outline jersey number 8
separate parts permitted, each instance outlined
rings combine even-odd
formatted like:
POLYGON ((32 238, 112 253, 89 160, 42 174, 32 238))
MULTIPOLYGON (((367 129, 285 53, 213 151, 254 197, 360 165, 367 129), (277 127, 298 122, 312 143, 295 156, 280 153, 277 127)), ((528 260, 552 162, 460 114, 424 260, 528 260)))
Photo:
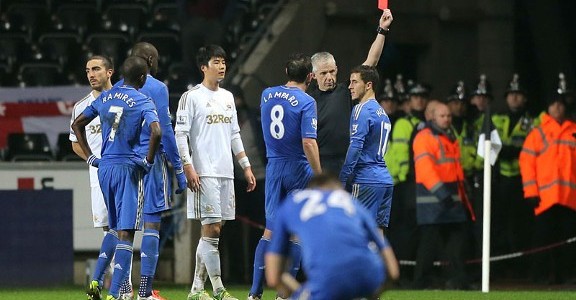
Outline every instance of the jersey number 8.
POLYGON ((280 105, 276 105, 272 107, 270 114, 271 121, 270 126, 270 132, 272 137, 276 139, 282 139, 284 135, 285 131, 285 130, 284 126, 282 122, 284 115, 284 110, 282 106, 280 105))

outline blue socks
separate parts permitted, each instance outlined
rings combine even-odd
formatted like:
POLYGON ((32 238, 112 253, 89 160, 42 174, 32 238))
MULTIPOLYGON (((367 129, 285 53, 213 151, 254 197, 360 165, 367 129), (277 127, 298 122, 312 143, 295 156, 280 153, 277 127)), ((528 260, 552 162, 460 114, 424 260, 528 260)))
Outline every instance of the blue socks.
POLYGON ((301 248, 298 242, 292 241, 290 241, 290 250, 289 248, 290 254, 290 259, 291 263, 290 268, 290 273, 295 279, 297 275, 300 268, 301 258, 302 254, 301 252, 301 248))
POLYGON ((141 278, 139 292, 139 297, 146 297, 151 295, 152 291, 152 283, 154 276, 158 260, 159 252, 159 231, 152 229, 145 229, 143 235, 142 243, 141 248, 141 278))
POLYGON ((110 288, 109 293, 111 295, 117 299, 119 296, 120 288, 123 282, 129 274, 131 264, 133 248, 131 242, 127 241, 119 241, 117 247, 116 245, 114 271, 110 288))
POLYGON ((111 261, 114 256, 114 252, 119 241, 117 233, 115 230, 110 229, 106 234, 102 242, 99 256, 96 265, 93 276, 93 280, 98 281, 100 286, 103 286, 103 281, 106 270, 111 261))
POLYGON ((259 242, 257 246, 255 251, 254 262, 254 266, 252 286, 250 290, 250 295, 255 295, 260 296, 263 292, 264 272, 265 266, 265 262, 264 257, 270 241, 262 237, 259 242))

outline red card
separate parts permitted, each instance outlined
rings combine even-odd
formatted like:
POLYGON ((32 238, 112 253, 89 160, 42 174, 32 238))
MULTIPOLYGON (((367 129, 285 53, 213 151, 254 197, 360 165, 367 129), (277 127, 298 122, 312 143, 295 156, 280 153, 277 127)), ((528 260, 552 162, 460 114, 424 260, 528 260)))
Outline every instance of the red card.
POLYGON ((388 0, 378 0, 378 9, 379 9, 383 10, 388 8, 388 0))

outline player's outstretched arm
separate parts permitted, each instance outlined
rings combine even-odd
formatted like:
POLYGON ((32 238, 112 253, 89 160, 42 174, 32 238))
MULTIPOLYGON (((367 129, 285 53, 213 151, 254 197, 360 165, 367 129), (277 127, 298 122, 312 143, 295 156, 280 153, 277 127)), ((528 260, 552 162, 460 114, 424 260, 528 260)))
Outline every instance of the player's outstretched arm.
POLYGON ((319 156, 319 151, 316 139, 308 138, 304 138, 302 139, 303 149, 308 161, 310 164, 313 171, 315 175, 323 173, 322 172, 319 156))
POLYGON ((377 65, 381 55, 385 41, 385 34, 389 29, 390 24, 391 24, 393 19, 391 11, 387 9, 383 11, 382 15, 379 20, 379 28, 382 28, 384 31, 379 30, 375 39, 370 48, 366 59, 362 65, 375 66, 377 65))

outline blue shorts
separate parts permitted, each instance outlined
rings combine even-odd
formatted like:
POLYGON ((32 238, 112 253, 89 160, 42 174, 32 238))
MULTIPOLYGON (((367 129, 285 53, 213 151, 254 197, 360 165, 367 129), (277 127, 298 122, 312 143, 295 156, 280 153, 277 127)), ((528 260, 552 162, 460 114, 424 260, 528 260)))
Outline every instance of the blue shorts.
POLYGON ((142 223, 142 212, 144 203, 143 182, 143 171, 140 167, 131 162, 121 163, 100 163, 98 170, 98 176, 103 195, 108 209, 109 225, 111 229, 118 230, 140 230, 142 223))
POLYGON ((265 190, 265 206, 266 226, 267 230, 273 228, 273 222, 276 210, 280 204, 286 197, 289 194, 295 191, 306 188, 313 174, 312 170, 308 162, 304 160, 269 160, 266 167, 265 190))
POLYGON ((154 163, 149 173, 144 176, 144 196, 145 194, 144 211, 147 214, 152 214, 170 209, 171 203, 171 191, 172 175, 169 171, 167 158, 165 153, 157 153, 155 159, 154 163))
POLYGON ((392 202, 393 186, 356 183, 352 185, 352 196, 359 201, 362 205, 368 209, 380 227, 388 227, 392 202))
POLYGON ((345 264, 339 264, 338 269, 322 271, 323 276, 317 276, 320 278, 313 278, 309 277, 307 282, 297 291, 289 299, 340 300, 347 300, 361 298, 368 298, 373 295, 376 291, 384 282, 386 278, 385 269, 381 259, 375 254, 372 254, 360 259, 355 260, 345 264), (307 293, 308 297, 303 296, 307 293))

